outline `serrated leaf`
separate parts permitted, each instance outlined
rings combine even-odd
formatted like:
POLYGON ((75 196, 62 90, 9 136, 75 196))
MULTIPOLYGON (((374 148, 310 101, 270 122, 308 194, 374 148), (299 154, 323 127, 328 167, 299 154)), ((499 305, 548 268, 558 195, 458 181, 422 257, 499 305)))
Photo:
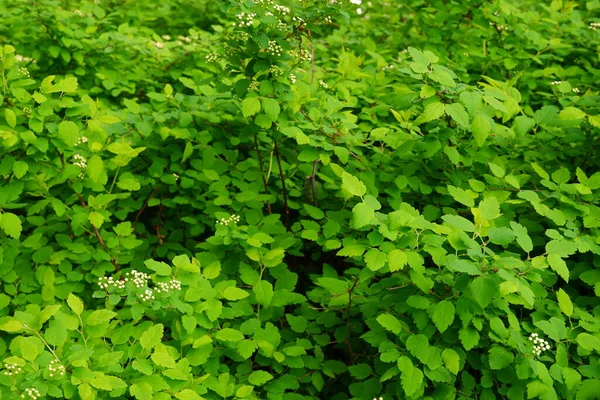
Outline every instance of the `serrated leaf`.
POLYGON ((6 121, 10 128, 14 129, 16 125, 16 114, 10 109, 6 108, 4 113, 6 121))
POLYGON ((58 131, 59 135, 65 144, 66 144, 70 147, 74 147, 77 143, 79 138, 79 128, 74 122, 70 121, 62 121, 58 127, 58 131))
POLYGON ((402 330, 403 327, 401 323, 397 318, 392 315, 388 313, 385 313, 377 317, 377 322, 389 331, 395 334, 399 334, 402 330))
POLYGON ((84 309, 84 305, 82 301, 76 296, 71 293, 67 298, 67 303, 68 305, 75 314, 80 315, 81 315, 84 309))
POLYGON ((259 112, 261 108, 261 104, 259 99, 256 97, 249 97, 251 98, 247 98, 242 101, 242 112, 244 117, 248 117, 253 115, 259 112))
POLYGON ((447 300, 442 300, 442 301, 431 307, 428 312, 437 329, 442 333, 451 325, 454 320, 455 316, 455 307, 453 303, 447 300))
POLYGON ((154 347, 160 343, 162 339, 164 328, 163 324, 156 324, 148 329, 144 331, 144 332, 140 338, 140 345, 145 349, 150 349, 154 347))
POLYGON ((460 188, 448 184, 447 188, 449 193, 453 198, 453 199, 462 204, 468 207, 474 207, 474 197, 468 192, 460 188))
POLYGON ((469 118, 468 114, 463 106, 459 103, 454 103, 446 105, 445 110, 446 114, 450 116, 457 124, 463 127, 469 127, 469 118))
POLYGON ((160 262, 150 259, 144 262, 145 265, 150 269, 154 271, 159 275, 163 276, 167 276, 171 275, 171 267, 167 264, 163 262, 160 262))
POLYGON ((248 378, 248 382, 253 385, 257 386, 261 386, 263 385, 267 382, 273 379, 273 376, 269 373, 265 371, 259 370, 257 371, 252 372, 248 378))
POLYGON ((244 335, 239 331, 234 329, 228 328, 223 328, 217 332, 215 336, 216 338, 217 339, 221 341, 236 342, 240 341, 244 339, 244 335))
POLYGON ((572 315, 574 310, 573 305, 569 296, 561 287, 557 293, 557 297, 559 305, 560 308, 563 313, 569 317, 572 315))
POLYGON ((365 255, 365 261, 367 266, 370 270, 375 271, 381 269, 385 264, 387 260, 387 254, 377 249, 370 249, 365 255))
POLYGON ((366 191, 366 186, 356 177, 346 172, 343 172, 342 177, 342 188, 352 194, 352 195, 361 197, 365 195, 366 191))
POLYGON ((491 126, 488 120, 484 115, 478 114, 473 120, 471 124, 471 129, 475 139, 478 146, 482 146, 487 138, 491 131, 491 126))
POLYGON ((504 368, 508 366, 512 363, 514 359, 514 355, 509 351, 503 347, 497 346, 493 346, 489 352, 489 364, 491 369, 498 370, 504 368))
POLYGON ((9 236, 17 240, 20 236, 22 231, 22 224, 20 218, 15 214, 9 212, 5 212, 0 215, 0 228, 9 236))
POLYGON ((117 315, 114 311, 109 310, 105 309, 101 309, 93 312, 89 315, 86 321, 88 325, 98 325, 109 321, 117 315))
POLYGON ((401 379, 402 387, 406 394, 409 397, 416 393, 421 387, 423 380, 424 375, 420 369, 414 366, 408 373, 402 372, 401 379))
POLYGON ((95 183, 99 183, 103 173, 104 173, 104 163, 102 159, 97 155, 93 155, 88 161, 87 165, 86 172, 89 178, 95 183))
POLYGON ((446 367, 449 371, 455 375, 457 375, 459 371, 460 357, 458 353, 452 349, 446 348, 442 353, 442 359, 446 367))
POLYGON ((249 294, 244 290, 234 287, 229 287, 224 290, 223 295, 225 299, 232 301, 243 299, 249 296, 249 294))
POLYGON ((277 121, 280 112, 280 108, 279 103, 277 100, 270 98, 265 98, 262 102, 262 106, 266 115, 270 118, 270 120, 274 122, 277 121))
POLYGON ((363 202, 355 205, 352 211, 352 219, 354 227, 358 229, 371 224, 376 221, 375 210, 365 203, 363 202))
POLYGON ((528 253, 532 251, 533 247, 532 241, 528 234, 527 229, 518 223, 511 221, 510 224, 513 231, 515 233, 517 242, 524 251, 528 253))
POLYGON ((557 254, 548 254, 547 259, 548 263, 552 270, 553 270, 562 278, 568 283, 570 274, 570 273, 565 261, 557 254))
POLYGON ((403 269, 407 262, 408 261, 406 253, 400 249, 394 249, 388 253, 388 260, 390 272, 394 272, 403 269))
POLYGON ((273 287, 271 283, 267 281, 261 280, 253 287, 253 291, 255 295, 257 302, 265 307, 269 306, 272 300, 273 296, 273 287))

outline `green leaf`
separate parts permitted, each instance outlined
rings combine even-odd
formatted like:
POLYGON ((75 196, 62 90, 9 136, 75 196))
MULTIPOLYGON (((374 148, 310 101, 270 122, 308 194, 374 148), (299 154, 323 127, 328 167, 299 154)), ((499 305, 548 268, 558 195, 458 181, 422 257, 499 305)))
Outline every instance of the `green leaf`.
POLYGON ((346 172, 343 172, 342 177, 342 188, 347 191, 352 195, 361 197, 365 195, 366 191, 366 187, 359 179, 352 175, 346 172))
POLYGON ((548 263, 552 270, 553 270, 562 278, 567 282, 569 281, 569 277, 570 273, 565 261, 561 257, 560 255, 552 253, 554 254, 548 254, 547 259, 548 263))
POLYGON ((517 242, 524 251, 528 253, 532 251, 533 247, 532 241, 528 234, 527 229, 518 223, 511 221, 510 223, 511 227, 515 233, 517 242))
POLYGON ((240 341, 244 339, 244 335, 239 331, 234 329, 228 328, 224 328, 217 332, 215 336, 216 338, 217 339, 221 341, 236 342, 240 341))
POLYGON ((498 245, 506 246, 512 242, 515 238, 515 233, 511 229, 506 227, 502 227, 498 228, 495 227, 488 230, 488 236, 491 242, 495 244, 500 244, 498 245))
POLYGON ((452 302, 447 300, 443 300, 430 308, 428 312, 437 329, 442 333, 451 325, 454 320, 455 316, 455 307, 452 302))
POLYGON ((104 221, 104 217, 101 213, 93 211, 91 211, 88 216, 89 221, 91 222, 94 227, 99 228, 101 227, 104 221))
POLYGON ((81 315, 84 309, 84 305, 82 301, 76 296, 71 293, 70 293, 67 298, 67 303, 68 305, 75 314, 80 315, 81 315))
POLYGON ((158 262, 154 260, 150 259, 144 262, 145 265, 150 269, 154 271, 159 275, 163 276, 167 276, 171 275, 171 267, 167 264, 163 262, 158 262))
POLYGON ((413 367, 409 372, 403 372, 401 376, 401 383, 404 390, 407 396, 411 396, 416 393, 421 388, 423 381, 424 376, 421 370, 417 367, 413 367))
POLYGON ((472 262, 467 260, 462 259, 458 259, 449 263, 447 267, 450 271, 457 272, 465 273, 471 275, 481 275, 481 268, 476 265, 472 262))
POLYGON ((444 115, 445 109, 445 105, 440 102, 435 102, 429 104, 425 106, 423 113, 419 116, 415 122, 416 125, 423 123, 431 121, 439 118, 444 115))
POLYGON ((377 249, 370 249, 365 255, 365 261, 367 266, 370 270, 375 271, 381 269, 385 264, 387 260, 387 254, 377 249))
POLYGON ((253 288, 253 291, 255 295, 257 302, 262 305, 266 307, 270 306, 273 296, 273 287, 271 283, 267 281, 263 280, 257 283, 253 288))
POLYGON ((488 197, 479 203, 478 209, 479 207, 480 216, 486 220, 492 220, 500 216, 500 207, 498 201, 496 197, 488 197))
POLYGON ((269 373, 265 371, 259 370, 257 371, 252 372, 248 378, 248 382, 253 385, 257 386, 261 386, 263 385, 267 382, 273 379, 273 376, 269 373))
POLYGON ((349 367, 348 369, 350 373, 355 379, 362 380, 366 379, 366 378, 372 374, 372 370, 370 366, 369 365, 364 363, 359 363, 361 364, 354 365, 349 367))
POLYGON ((163 324, 157 324, 144 331, 144 332, 140 338, 140 345, 145 349, 150 349, 154 347, 160 343, 162 339, 164 328, 163 324))
POLYGON ((291 328, 294 332, 299 333, 305 332, 308 325, 308 323, 307 319, 303 316, 297 316, 290 314, 286 314, 286 318, 291 328))
POLYGON ((559 119, 564 120, 574 120, 581 119, 585 118, 586 114, 586 113, 579 109, 575 107, 565 107, 564 109, 560 111, 559 115, 559 119))
POLYGON ((375 212, 376 211, 364 202, 355 205, 352 211, 353 216, 352 221, 355 228, 359 229, 365 226, 375 223, 376 219, 375 212))
POLYGON ((452 349, 446 348, 442 353, 442 359, 446 367, 449 371, 455 375, 457 375, 459 371, 460 361, 460 357, 458 353, 452 349))
POLYGON ((16 125, 16 114, 10 109, 6 108, 5 111, 5 117, 6 121, 10 128, 14 129, 16 125))
POLYGON ((403 269, 407 262, 407 257, 406 253, 402 250, 398 249, 394 249, 388 253, 388 260, 390 272, 394 272, 403 269))
POLYGON ((442 218, 447 224, 460 230, 468 232, 475 232, 475 227, 473 223, 465 218, 455 215, 444 215, 442 218))
POLYGON ((182 158, 180 163, 182 164, 192 155, 194 148, 192 142, 187 142, 184 149, 182 156, 182 158))
POLYGON ((0 214, 0 228, 9 236, 17 240, 20 236, 22 231, 22 225, 21 221, 17 215, 9 212, 5 212, 2 214, 0 214))
POLYGON ((462 104, 458 103, 454 103, 452 104, 447 104, 445 110, 446 114, 450 116, 456 123, 463 127, 469 127, 469 118, 467 113, 465 109, 462 104))
POLYGON ((154 352, 151 356, 152 361, 158 366, 160 366, 168 368, 175 368, 176 364, 175 360, 172 356, 167 353, 161 352, 154 352))
POLYGON ((509 351, 503 347, 497 346, 493 346, 489 351, 489 364, 491 369, 498 370, 504 368, 508 366, 512 363, 514 359, 514 355, 509 351))
POLYGON ((261 108, 261 104, 259 99, 256 97, 252 97, 248 98, 245 98, 242 102, 242 112, 244 117, 248 117, 253 115, 259 112, 261 108))
POLYGON ((505 174, 505 172, 504 168, 494 163, 488 163, 488 165, 493 175, 499 178, 503 178, 505 174))
POLYGON ((102 159, 98 155, 94 155, 88 160, 86 172, 89 178, 95 183, 99 183, 102 176, 104 172, 104 164, 102 159))
POLYGON ((562 369, 562 375, 563 377, 568 390, 572 390, 580 383, 581 379, 581 375, 574 369, 567 367, 566 367, 562 369))
POLYGON ((403 327, 401 323, 397 318, 392 315, 388 313, 385 313, 377 317, 377 322, 389 331, 397 335, 402 331, 403 327))
POLYGON ((446 71, 436 70, 438 71, 433 71, 428 74, 429 78, 439 83, 444 86, 453 87, 457 86, 454 80, 449 73, 445 72, 446 71))
POLYGON ((299 145, 305 144, 309 144, 310 142, 310 138, 304 134, 302 130, 300 128, 292 126, 293 127, 283 127, 279 128, 280 132, 287 136, 296 140, 299 145))
POLYGON ((78 141, 79 137, 79 131, 80 133, 78 126, 74 122, 70 121, 62 121, 58 127, 58 131, 59 135, 65 144, 70 147, 75 147, 78 141))
POLYGON ((232 301, 243 299, 249 296, 248 292, 244 290, 234 287, 229 287, 224 290, 223 295, 225 299, 232 301))
POLYGON ((13 167, 14 176, 18 179, 22 178, 27 172, 29 169, 29 164, 23 161, 16 161, 13 167))
POLYGON ((101 309, 93 312, 89 315, 86 321, 88 325, 98 325, 109 321, 117 315, 116 313, 110 310, 105 309, 101 309))
POLYGON ((464 348, 468 351, 475 347, 478 344, 480 337, 479 333, 473 328, 469 327, 465 327, 460 330, 459 334, 459 338, 464 348))
POLYGON ((560 309, 565 315, 569 317, 572 316, 574 310, 573 305, 569 296, 561 287, 557 293, 557 297, 560 309))
POLYGON ((468 207, 474 207, 474 199, 478 197, 477 195, 470 191, 466 191, 460 188, 448 184, 447 188, 450 195, 453 199, 462 204, 468 207))
POLYGON ((600 352, 600 338, 587 333, 580 333, 577 337, 577 341, 578 345, 587 350, 592 350, 600 352))
POLYGON ((491 126, 488 120, 484 115, 478 114, 473 120, 471 124, 471 129, 477 144, 480 146, 482 146, 487 138, 491 131, 491 126))
POLYGON ((270 98, 265 98, 262 102, 262 106, 266 114, 270 119, 270 120, 274 122, 277 121, 278 117, 280 113, 280 108, 279 103, 277 100, 270 98))

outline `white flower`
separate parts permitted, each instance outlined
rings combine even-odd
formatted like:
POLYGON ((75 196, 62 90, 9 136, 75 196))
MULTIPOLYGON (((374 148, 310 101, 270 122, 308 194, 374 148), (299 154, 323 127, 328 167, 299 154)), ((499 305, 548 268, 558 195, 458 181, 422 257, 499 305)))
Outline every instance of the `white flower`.
POLYGON ((575 93, 580 93, 580 91, 577 87, 573 87, 575 88, 572 88, 572 91, 575 93))
POLYGON ((297 80, 297 77, 293 74, 290 73, 289 75, 289 79, 292 84, 295 84, 297 80))
POLYGON ((543 351, 550 350, 550 344, 546 340, 539 338, 539 337, 537 333, 533 333, 529 336, 529 340, 533 342, 533 354, 537 356, 540 356, 543 351))
POLYGON ((319 80, 319 85, 324 88, 327 89, 328 87, 327 82, 326 84, 323 80, 319 80))
POLYGON ((361 5, 362 4, 362 0, 350 0, 350 3, 357 5, 361 5))
POLYGON ((216 222, 218 223, 216 224, 223 225, 229 225, 233 223, 234 225, 238 223, 240 221, 240 217, 237 215, 236 214, 232 214, 229 218, 222 218, 216 222))
POLYGON ((361 8, 357 8, 356 12, 357 12, 358 15, 361 15, 362 13, 362 9, 361 8))
POLYGON ((562 81, 554 81, 549 84, 551 85, 558 85, 562 83, 562 81))
POLYGON ((157 48, 160 49, 164 48, 164 43, 154 41, 150 42, 157 48))
POLYGON ((272 56, 280 56, 283 51, 283 49, 276 41, 272 40, 268 42, 267 53, 271 55, 272 56))

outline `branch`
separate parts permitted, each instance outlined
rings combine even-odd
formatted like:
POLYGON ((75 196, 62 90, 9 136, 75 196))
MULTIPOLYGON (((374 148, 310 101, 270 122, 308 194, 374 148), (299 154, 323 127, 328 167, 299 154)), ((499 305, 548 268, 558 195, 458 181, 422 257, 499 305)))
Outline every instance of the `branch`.
POLYGON ((290 215, 288 203, 287 188, 286 190, 285 180, 281 163, 280 154, 278 148, 277 141, 274 141, 274 149, 278 165, 279 173, 282 186, 282 192, 284 201, 286 221, 286 228, 290 228, 290 215))
MULTIPOLYGON (((255 147, 258 157, 259 164, 259 168, 265 191, 265 194, 269 195, 267 179, 264 174, 263 165, 262 167, 263 162, 261 152, 260 152, 256 135, 254 135, 254 143, 255 147)), ((267 200, 266 205, 267 211, 270 216, 271 214, 271 208, 269 200, 267 200)))
POLYGON ((136 217, 134 221, 133 228, 134 228, 134 230, 138 223, 138 221, 141 215, 146 208, 150 200, 163 186, 162 185, 157 187, 150 193, 150 194, 144 203, 142 207, 136 215, 136 217))

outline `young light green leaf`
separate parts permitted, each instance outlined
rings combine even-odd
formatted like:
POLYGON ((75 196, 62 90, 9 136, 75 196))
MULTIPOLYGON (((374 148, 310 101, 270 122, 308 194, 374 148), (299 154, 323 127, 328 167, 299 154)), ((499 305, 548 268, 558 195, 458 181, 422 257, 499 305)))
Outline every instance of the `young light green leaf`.
POLYGON ((9 236, 17 240, 20 236, 22 231, 22 224, 20 218, 15 214, 9 212, 5 212, 0 215, 0 228, 9 236))
POLYGON ((532 251, 533 247, 532 241, 528 234, 527 229, 518 223, 511 220, 510 224, 513 231, 515 233, 517 242, 524 251, 528 253, 532 251))
POLYGON ((343 172, 342 177, 342 188, 352 194, 352 195, 361 197, 365 195, 366 191, 366 186, 356 177, 346 172, 343 172))
POLYGON ((259 112, 261 108, 261 104, 259 99, 256 97, 252 97, 248 98, 245 98, 242 102, 242 112, 244 117, 248 117, 253 115, 259 112))
POLYGON ((439 332, 442 333, 451 325, 454 320, 455 316, 455 306, 451 301, 447 300, 443 300, 432 307, 427 311, 439 332))
POLYGON ((81 315, 84 309, 84 305, 82 301, 76 296, 71 293, 71 294, 68 295, 67 299, 67 303, 68 305, 75 314, 80 315, 81 315))
POLYGON ((387 330, 395 334, 399 334, 403 328, 402 324, 397 318, 392 315, 388 313, 385 313, 377 317, 377 322, 381 325, 387 330))
POLYGON ((65 144, 70 147, 74 147, 77 143, 79 138, 79 128, 74 122, 70 121, 62 121, 58 127, 58 131, 59 135, 65 144))
POLYGON ((445 110, 446 114, 450 116, 456 123, 463 127, 469 127, 469 117, 463 105, 459 103, 454 103, 446 105, 445 110))
POLYGON ((365 261, 367 266, 371 271, 375 271, 381 269, 385 264, 387 260, 387 254, 377 249, 370 249, 365 255, 365 261))
POLYGON ((477 144, 481 147, 483 145, 488 136, 491 131, 491 126, 488 120, 484 115, 478 114, 473 120, 471 125, 471 129, 477 144))
POLYGON ((154 347, 160 343, 162 339, 164 328, 163 324, 157 324, 144 331, 144 332, 140 338, 140 345, 145 349, 150 349, 154 347))
POLYGON ((557 293, 557 297, 559 305, 560 308, 563 313, 569 317, 573 314, 574 307, 568 294, 561 288, 557 293))

